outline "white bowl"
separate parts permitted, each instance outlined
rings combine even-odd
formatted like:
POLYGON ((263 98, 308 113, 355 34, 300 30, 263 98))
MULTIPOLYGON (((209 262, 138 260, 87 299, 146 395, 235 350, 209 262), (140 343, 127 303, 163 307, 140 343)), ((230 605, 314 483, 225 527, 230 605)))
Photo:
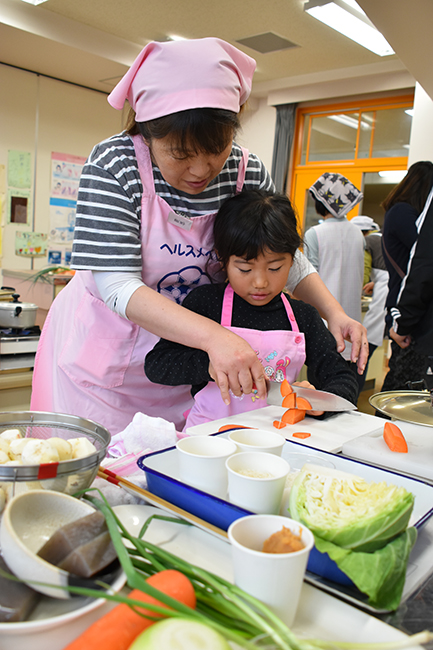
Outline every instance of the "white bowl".
MULTIPOLYGON (((14 496, 9 502, 3 514, 0 530, 0 544, 4 560, 12 572, 23 581, 28 583, 34 590, 57 599, 68 599, 73 596, 68 590, 57 588, 75 582, 69 573, 40 558, 37 553, 54 532, 64 525, 94 512, 94 508, 90 504, 60 492, 44 490, 34 490, 14 496), (33 581, 47 583, 47 585, 33 584, 33 581)), ((80 584, 92 586, 92 580, 78 579, 80 584)))
POLYGON ((228 473, 228 490, 230 502, 249 511, 259 514, 278 514, 286 480, 290 467, 286 460, 274 454, 262 452, 240 452, 227 459, 226 466, 228 473))
POLYGON ((268 431, 257 429, 238 429, 229 433, 228 439, 236 443, 239 452, 257 451, 275 454, 280 456, 283 448, 286 442, 284 436, 276 432, 268 431))

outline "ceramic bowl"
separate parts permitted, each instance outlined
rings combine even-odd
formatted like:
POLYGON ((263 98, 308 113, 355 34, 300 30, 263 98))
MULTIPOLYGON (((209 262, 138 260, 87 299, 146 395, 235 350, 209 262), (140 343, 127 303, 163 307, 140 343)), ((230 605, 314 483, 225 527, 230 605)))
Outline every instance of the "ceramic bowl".
MULTIPOLYGON (((67 589, 58 588, 70 585, 85 586, 97 588, 91 579, 77 578, 40 558, 37 553, 54 532, 64 525, 94 512, 94 508, 90 504, 68 495, 56 491, 40 490, 34 490, 14 496, 9 502, 3 514, 0 529, 0 544, 4 560, 12 572, 36 591, 55 598, 68 599, 74 597, 67 589), (34 584, 36 582, 47 584, 34 584)), ((103 578, 108 582, 113 576, 103 578)))

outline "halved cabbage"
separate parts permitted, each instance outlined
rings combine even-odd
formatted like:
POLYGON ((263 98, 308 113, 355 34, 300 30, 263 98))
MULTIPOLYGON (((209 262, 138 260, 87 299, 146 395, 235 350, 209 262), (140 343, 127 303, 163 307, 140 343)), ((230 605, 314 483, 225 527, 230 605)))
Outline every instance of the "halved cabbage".
POLYGON ((369 552, 381 548, 407 528, 414 504, 414 496, 402 487, 380 483, 369 483, 360 477, 336 470, 318 466, 306 464, 294 482, 291 491, 289 505, 291 517, 306 525, 314 534, 343 548, 369 552))

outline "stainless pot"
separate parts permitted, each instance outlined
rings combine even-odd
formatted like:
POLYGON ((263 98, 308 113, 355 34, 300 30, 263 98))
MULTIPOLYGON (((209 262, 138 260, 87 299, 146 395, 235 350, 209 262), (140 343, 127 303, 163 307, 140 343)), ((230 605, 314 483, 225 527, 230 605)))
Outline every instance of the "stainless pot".
POLYGON ((33 327, 35 323, 38 306, 32 303, 19 302, 19 294, 14 293, 12 302, 0 301, 0 328, 16 328, 23 329, 33 327))

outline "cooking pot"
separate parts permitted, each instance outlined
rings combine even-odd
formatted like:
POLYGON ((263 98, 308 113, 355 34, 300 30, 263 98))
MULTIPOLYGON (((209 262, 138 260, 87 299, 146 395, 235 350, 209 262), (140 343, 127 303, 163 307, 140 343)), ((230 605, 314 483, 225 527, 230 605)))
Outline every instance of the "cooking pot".
POLYGON ((38 306, 32 303, 19 302, 19 294, 15 293, 12 296, 13 300, 12 302, 0 301, 0 328, 16 328, 23 329, 33 327, 35 323, 38 306))

